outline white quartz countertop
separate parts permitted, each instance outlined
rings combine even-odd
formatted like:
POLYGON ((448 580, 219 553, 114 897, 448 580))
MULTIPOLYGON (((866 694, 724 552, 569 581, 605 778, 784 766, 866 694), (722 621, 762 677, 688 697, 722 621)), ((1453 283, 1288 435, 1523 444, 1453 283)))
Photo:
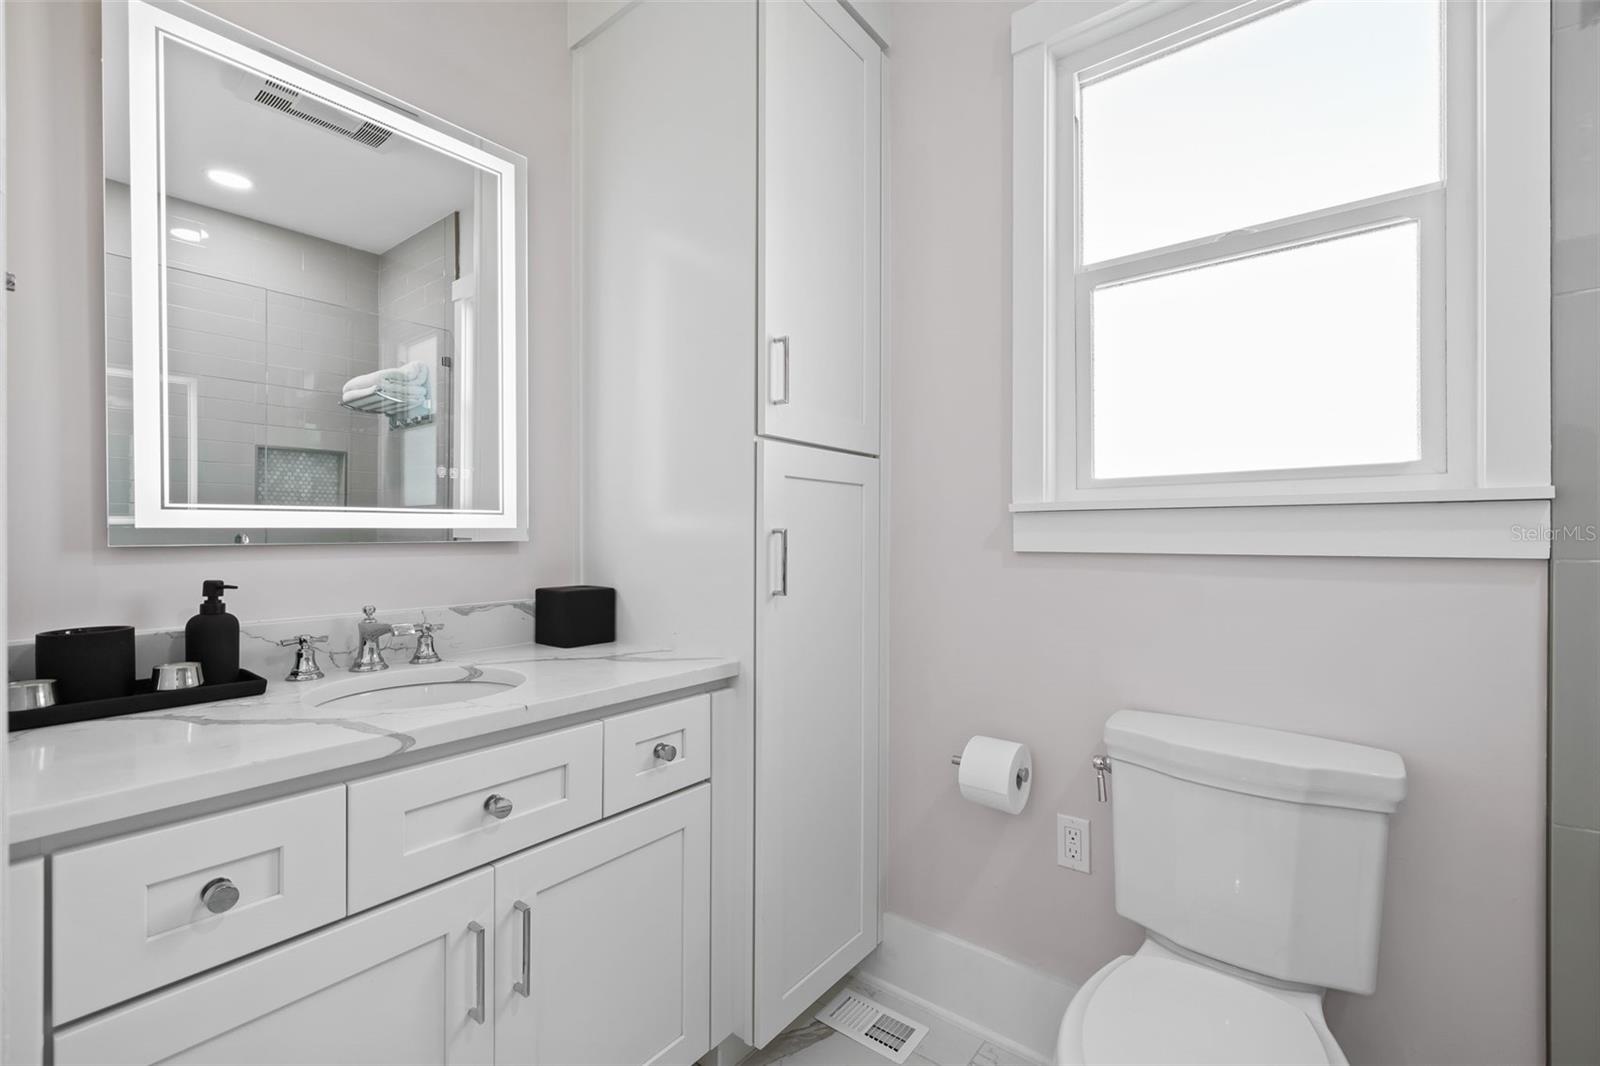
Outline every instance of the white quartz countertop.
POLYGON ((8 813, 11 843, 21 843, 344 768, 381 769, 381 759, 724 681, 739 673, 735 660, 683 657, 672 652, 613 645, 566 649, 526 645, 469 654, 468 659, 425 668, 396 664, 381 675, 355 675, 331 668, 324 680, 301 684, 272 680, 262 696, 30 730, 12 734, 9 747, 8 813), (401 683, 408 671, 460 670, 446 679, 468 680, 488 666, 526 675, 527 683, 467 701, 422 708, 352 711, 317 706, 333 686, 347 686, 353 676, 381 677, 386 684, 401 683))

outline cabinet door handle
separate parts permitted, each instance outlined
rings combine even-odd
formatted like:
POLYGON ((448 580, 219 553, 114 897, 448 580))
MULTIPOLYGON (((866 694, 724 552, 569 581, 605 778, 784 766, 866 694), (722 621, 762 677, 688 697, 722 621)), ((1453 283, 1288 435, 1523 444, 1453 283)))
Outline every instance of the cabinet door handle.
POLYGON ((790 401, 790 340, 788 336, 779 336, 769 339, 769 365, 768 369, 769 403, 775 406, 787 405, 790 401))
POLYGON ((469 1018, 481 1025, 485 1023, 486 1013, 486 930, 479 922, 470 921, 467 928, 476 938, 475 1005, 467 1011, 469 1018))
POLYGON ((770 585, 770 596, 788 596, 788 565, 789 543, 788 530, 784 528, 773 528, 769 536, 769 565, 772 577, 770 585))
POLYGON ((526 998, 531 997, 531 907, 522 900, 516 900, 513 905, 515 910, 521 914, 521 961, 520 980, 514 984, 514 991, 526 998))
POLYGON ((491 794, 485 801, 483 805, 485 812, 498 820, 503 820, 512 813, 513 805, 510 800, 499 794, 491 794))
POLYGON ((661 742, 654 746, 652 754, 656 760, 669 763, 676 760, 678 753, 677 747, 671 743, 661 742))

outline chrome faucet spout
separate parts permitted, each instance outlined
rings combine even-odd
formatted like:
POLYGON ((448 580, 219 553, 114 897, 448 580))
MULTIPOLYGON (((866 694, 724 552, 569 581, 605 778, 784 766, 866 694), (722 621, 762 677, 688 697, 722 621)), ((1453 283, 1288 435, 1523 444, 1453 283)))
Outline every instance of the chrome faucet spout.
POLYGON ((349 671, 354 673, 375 672, 387 669, 388 665, 382 655, 381 638, 396 632, 393 625, 375 620, 376 606, 368 605, 363 607, 363 619, 357 625, 359 642, 358 650, 349 671))

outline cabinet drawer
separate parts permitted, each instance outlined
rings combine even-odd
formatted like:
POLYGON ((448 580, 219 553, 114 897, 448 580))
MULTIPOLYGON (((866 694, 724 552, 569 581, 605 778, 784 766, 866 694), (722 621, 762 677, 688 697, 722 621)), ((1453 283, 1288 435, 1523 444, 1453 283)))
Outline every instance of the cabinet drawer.
POLYGON ((602 725, 596 722, 374 777, 348 785, 348 905, 352 913, 559 835, 600 818, 602 725))
POLYGON ((605 719, 605 778, 604 815, 609 816, 706 779, 710 776, 710 694, 701 694, 605 719), (657 754, 658 745, 668 745, 672 758, 657 754))
POLYGON ((345 914, 344 853, 344 788, 334 787, 61 852, 52 860, 53 1014, 57 1025, 336 920, 345 914), (202 897, 204 888, 223 878, 237 891, 236 902, 216 914, 209 908, 227 905, 228 883, 212 890, 210 907, 202 897))

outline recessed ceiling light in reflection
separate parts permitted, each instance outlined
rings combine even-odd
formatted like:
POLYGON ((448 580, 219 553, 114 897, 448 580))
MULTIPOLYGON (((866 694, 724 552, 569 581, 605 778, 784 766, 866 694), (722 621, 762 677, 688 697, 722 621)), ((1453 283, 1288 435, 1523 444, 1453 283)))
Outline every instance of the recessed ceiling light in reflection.
POLYGON ((236 191, 247 191, 253 188, 253 181, 247 177, 234 171, 218 168, 207 169, 206 175, 209 180, 224 188, 236 191))
POLYGON ((168 231, 172 237, 187 243, 197 244, 205 241, 209 235, 203 228, 178 226, 172 228, 168 231))

